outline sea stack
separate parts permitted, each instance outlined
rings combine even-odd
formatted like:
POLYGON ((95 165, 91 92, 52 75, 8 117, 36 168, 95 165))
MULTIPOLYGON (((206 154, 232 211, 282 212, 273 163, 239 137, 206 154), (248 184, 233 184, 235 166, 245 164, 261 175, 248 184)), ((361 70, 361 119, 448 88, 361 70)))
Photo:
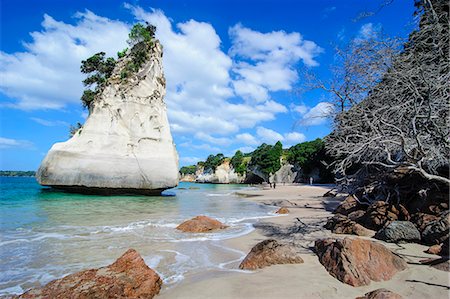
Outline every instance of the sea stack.
POLYGON ((43 185, 80 193, 106 194, 131 193, 154 195, 160 194, 164 190, 178 185, 178 157, 171 134, 164 101, 166 83, 163 71, 162 60, 163 52, 159 41, 154 40, 149 49, 149 55, 136 72, 130 74, 124 72, 132 59, 132 50, 128 50, 126 55, 118 60, 111 75, 95 100, 89 107, 89 115, 84 125, 68 141, 54 144, 41 164, 36 175, 38 182, 43 185))

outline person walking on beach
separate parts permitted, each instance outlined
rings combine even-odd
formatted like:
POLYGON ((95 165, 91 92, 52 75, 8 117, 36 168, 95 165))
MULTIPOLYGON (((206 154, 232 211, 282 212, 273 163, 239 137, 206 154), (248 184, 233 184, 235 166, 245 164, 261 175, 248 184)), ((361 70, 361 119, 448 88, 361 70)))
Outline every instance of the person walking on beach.
POLYGON ((309 179, 310 185, 313 185, 313 177, 310 177, 309 179))

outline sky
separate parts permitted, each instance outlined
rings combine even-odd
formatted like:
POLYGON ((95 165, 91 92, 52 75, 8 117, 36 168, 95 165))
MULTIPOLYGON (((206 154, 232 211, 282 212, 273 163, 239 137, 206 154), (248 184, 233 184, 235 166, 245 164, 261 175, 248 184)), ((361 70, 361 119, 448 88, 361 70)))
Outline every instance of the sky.
POLYGON ((111 0, 87 1, 40 0, 2 0, 0 4, 1 21, 0 68, 0 170, 36 170, 52 144, 69 139, 69 126, 85 120, 88 112, 81 107, 80 97, 83 90, 80 62, 101 50, 116 58, 117 52, 125 48, 129 29, 137 22, 147 21, 157 26, 156 36, 164 47, 163 65, 167 82, 166 102, 171 130, 180 158, 180 166, 194 164, 212 154, 222 153, 231 157, 237 149, 248 153, 264 142, 270 144, 281 141, 284 147, 326 136, 332 130, 330 122, 324 115, 332 109, 331 96, 321 90, 305 90, 304 70, 315 73, 323 81, 331 79, 330 67, 335 61, 334 48, 356 38, 364 39, 379 34, 406 38, 415 27, 413 0, 397 0, 383 8, 383 0, 364 1, 286 0, 202 0, 185 1, 165 0, 131 0, 126 2, 111 0), (359 18, 362 12, 376 12, 370 16, 359 18))

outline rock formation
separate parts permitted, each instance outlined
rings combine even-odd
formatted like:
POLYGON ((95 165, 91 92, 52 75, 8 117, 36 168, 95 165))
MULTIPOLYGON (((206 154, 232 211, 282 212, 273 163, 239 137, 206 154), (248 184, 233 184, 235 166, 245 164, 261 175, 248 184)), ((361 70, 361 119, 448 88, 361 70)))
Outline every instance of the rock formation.
POLYGON ((389 224, 377 232, 374 238, 382 240, 386 242, 396 243, 401 242, 415 242, 419 241, 421 237, 419 232, 412 222, 408 221, 394 221, 389 224))
POLYGON ((360 236, 366 236, 371 237, 375 235, 375 232, 366 228, 345 216, 340 214, 336 214, 336 215, 329 219, 325 225, 324 228, 328 229, 337 234, 352 234, 360 236))
POLYGON ((369 240, 345 238, 341 240, 329 239, 317 240, 315 243, 315 250, 320 262, 332 276, 345 283, 354 286, 358 286, 369 285, 371 281, 376 281, 389 280, 398 272, 404 270, 407 266, 405 261, 380 244, 369 240))
POLYGON ((280 214, 289 214, 289 212, 290 212, 288 208, 284 207, 282 207, 278 209, 275 213, 280 214))
POLYGON ((118 61, 111 76, 90 109, 90 114, 84 125, 68 141, 54 144, 43 161, 37 173, 37 180, 41 185, 85 193, 130 193, 159 194, 162 190, 176 186, 178 182, 178 157, 171 135, 164 100, 166 86, 162 64, 162 46, 156 40, 150 49, 150 55, 137 72, 124 80, 122 73, 130 59, 129 54, 118 61))
POLYGON ((381 289, 377 289, 373 291, 366 293, 365 296, 361 297, 357 297, 356 299, 400 299, 404 298, 400 295, 389 290, 382 288, 381 289))
POLYGON ((280 264, 299 264, 304 262, 300 255, 298 251, 294 246, 290 245, 280 244, 276 240, 270 239, 261 242, 255 245, 239 266, 240 269, 250 270, 254 270, 259 268, 263 268, 271 265, 280 264))
POLYGON ((159 293, 162 283, 162 281, 157 273, 147 266, 141 256, 134 249, 130 249, 109 266, 97 269, 92 269, 72 274, 53 281, 44 286, 43 288, 29 290, 17 298, 71 298, 75 299, 94 298, 152 298, 159 293))
POLYGON ((184 232, 198 233, 207 232, 215 230, 224 229, 228 227, 219 221, 206 216, 197 216, 192 219, 185 221, 175 228, 184 232))
POLYGON ((237 173, 235 171, 230 163, 229 159, 225 159, 213 172, 204 172, 203 169, 199 169, 196 174, 196 178, 195 181, 201 183, 208 183, 229 184, 238 184, 243 182, 245 178, 237 173))

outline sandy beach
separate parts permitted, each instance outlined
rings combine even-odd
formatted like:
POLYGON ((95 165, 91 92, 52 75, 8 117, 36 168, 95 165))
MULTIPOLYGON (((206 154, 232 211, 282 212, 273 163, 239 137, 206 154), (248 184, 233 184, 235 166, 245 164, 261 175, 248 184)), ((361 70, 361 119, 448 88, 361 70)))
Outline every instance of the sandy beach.
POLYGON ((372 282, 369 286, 355 287, 342 283, 331 276, 319 262, 312 249, 315 240, 326 237, 342 238, 347 235, 336 235, 323 228, 323 226, 343 197, 329 198, 321 197, 331 186, 318 186, 296 185, 294 186, 277 186, 276 190, 267 188, 240 192, 242 199, 273 206, 275 212, 278 207, 287 207, 291 212, 287 215, 261 220, 255 224, 256 229, 252 233, 226 241, 227 246, 241 252, 244 257, 256 243, 269 238, 296 244, 302 248, 304 263, 295 265, 277 265, 254 271, 238 271, 239 260, 230 265, 235 267, 236 271, 221 271, 215 270, 189 275, 180 283, 168 289, 163 288, 158 298, 164 299, 173 298, 335 298, 354 298, 379 288, 386 288, 401 295, 405 298, 449 298, 449 273, 419 264, 420 260, 436 256, 422 252, 428 248, 419 244, 390 244, 379 241, 407 261, 408 269, 397 274, 390 281, 372 282))

